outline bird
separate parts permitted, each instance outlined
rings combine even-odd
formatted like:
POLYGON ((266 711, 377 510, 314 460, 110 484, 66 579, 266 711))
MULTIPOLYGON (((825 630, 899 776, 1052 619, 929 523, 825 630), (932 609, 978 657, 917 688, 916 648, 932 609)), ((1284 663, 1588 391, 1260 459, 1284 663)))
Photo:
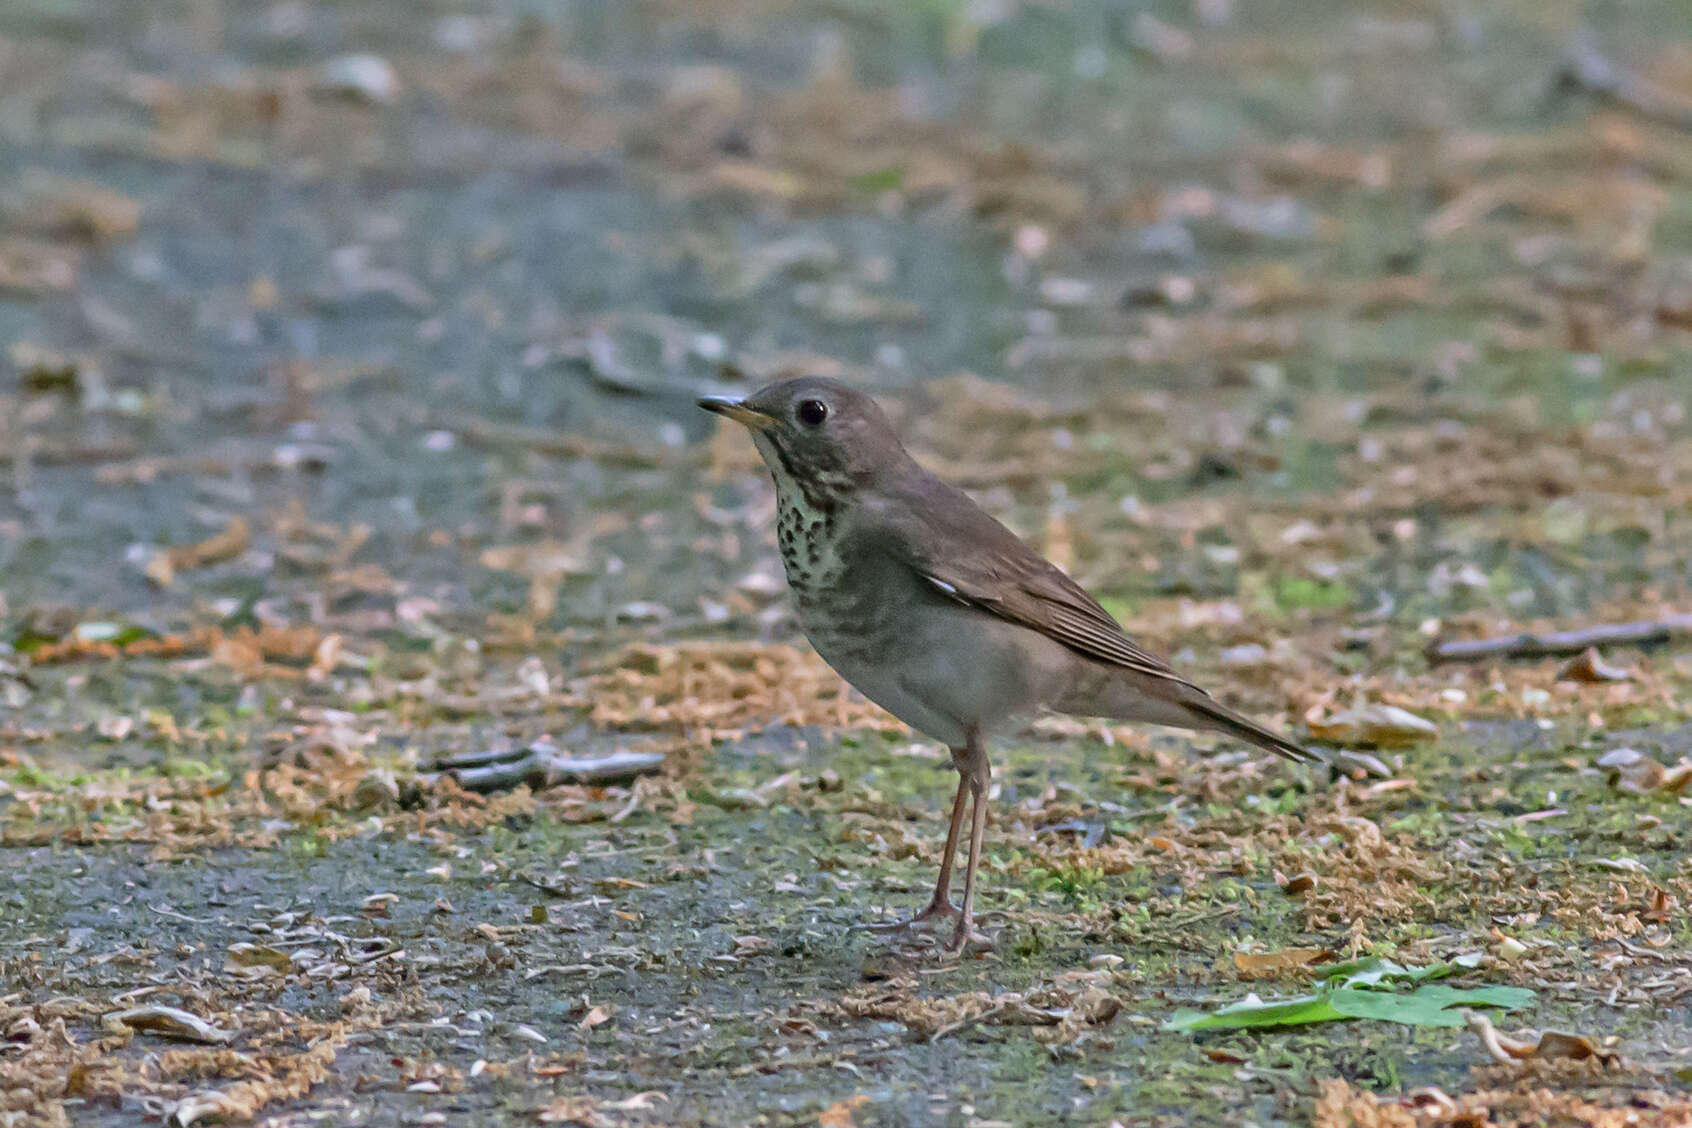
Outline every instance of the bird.
POLYGON ((932 927, 955 921, 947 953, 990 942, 973 928, 976 881, 988 812, 989 738, 1015 720, 1046 711, 1220 732, 1295 762, 1321 762, 1316 754, 1223 704, 1138 644, 1093 596, 958 489, 923 468, 902 445, 893 425, 871 395, 834 379, 800 374, 777 380, 744 397, 715 395, 699 398, 698 406, 745 426, 774 481, 777 503, 777 542, 801 630, 819 655, 864 696, 920 733, 945 745, 959 777, 936 888, 925 909, 886 928, 932 927), (969 835, 961 905, 951 900, 953 870, 968 799, 969 835))

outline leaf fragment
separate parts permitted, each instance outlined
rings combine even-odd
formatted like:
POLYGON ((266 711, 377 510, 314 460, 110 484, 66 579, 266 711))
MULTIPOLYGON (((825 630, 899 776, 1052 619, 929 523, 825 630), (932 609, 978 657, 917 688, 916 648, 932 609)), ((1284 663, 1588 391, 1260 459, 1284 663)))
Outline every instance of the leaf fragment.
POLYGON ((1628 680, 1633 676, 1630 670, 1604 663, 1596 647, 1589 647, 1566 663, 1557 671, 1556 680, 1589 683, 1615 682, 1628 680))
POLYGON ((1400 707, 1382 703, 1373 703, 1330 714, 1326 718, 1309 721, 1311 739, 1343 745, 1364 745, 1386 747, 1401 747, 1436 738, 1439 732, 1433 723, 1400 707))
POLYGON ((109 1013, 102 1017, 102 1025, 152 1033, 168 1038, 211 1044, 225 1044, 233 1040, 235 1032, 218 1026, 189 1012, 174 1007, 152 1004, 109 1013))
POLYGON ((1236 968, 1244 975, 1250 977, 1267 976, 1333 960, 1336 954, 1327 948, 1287 948, 1276 951, 1256 953, 1238 952, 1233 957, 1236 968))
POLYGON ((1536 995, 1529 989, 1505 986, 1466 988, 1431 982, 1477 966, 1481 957, 1475 952, 1447 962, 1411 968, 1375 956, 1333 965, 1324 972, 1325 986, 1313 993, 1286 999, 1264 1001, 1254 994, 1210 1013, 1192 1010, 1180 1010, 1164 1024, 1164 1029, 1182 1031, 1271 1027, 1358 1018, 1425 1027, 1461 1027, 1465 1022, 1461 1011, 1454 1008, 1479 1006, 1514 1009, 1530 1004, 1536 995), (1415 984, 1410 990, 1397 990, 1396 984, 1415 984))

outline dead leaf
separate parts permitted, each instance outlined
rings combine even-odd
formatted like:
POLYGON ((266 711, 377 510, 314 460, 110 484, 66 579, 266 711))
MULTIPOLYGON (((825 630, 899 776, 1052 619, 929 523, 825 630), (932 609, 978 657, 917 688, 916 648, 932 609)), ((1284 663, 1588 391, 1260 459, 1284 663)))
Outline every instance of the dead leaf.
POLYGON ((1586 1060, 1595 1058, 1605 1065, 1618 1060, 1618 1055, 1613 1052, 1603 1050, 1593 1044, 1586 1036, 1556 1031, 1546 1031, 1541 1035, 1532 1055, 1542 1060, 1586 1060))
POLYGON ((1661 764, 1632 747, 1618 747, 1607 752, 1597 760, 1597 766, 1606 771, 1608 785, 1619 790, 1634 792, 1648 791, 1656 787, 1663 777, 1664 770, 1661 764))
POLYGON ((857 1128, 854 1114, 856 1110, 869 1102, 869 1097, 864 1094, 857 1094, 834 1103, 821 1113, 818 1120, 819 1128, 857 1128))
POLYGON ((242 942, 231 944, 228 950, 231 963, 239 967, 268 967, 284 973, 292 968, 291 958, 287 953, 271 946, 242 942))
POLYGON ((1316 874, 1306 871, 1298 874, 1281 883, 1282 891, 1290 896, 1300 896, 1317 888, 1320 880, 1316 874))
POLYGON ((369 895, 363 901, 360 908, 360 912, 374 916, 386 916, 394 904, 398 902, 399 898, 396 894, 382 892, 369 895))
POLYGON ((611 1012, 607 1007, 599 1005, 593 1005, 579 1023, 580 1028, 587 1030, 593 1029, 609 1021, 612 1017, 611 1012))
POLYGON ((1564 664, 1556 673, 1557 681, 1572 681, 1590 683, 1624 681, 1632 678, 1632 671, 1603 663, 1596 647, 1590 647, 1564 664))
POLYGON ((190 545, 167 548, 154 553, 148 559, 143 570, 147 578, 158 587, 170 587, 174 582, 177 572, 204 567, 232 559, 247 551, 251 542, 251 527, 246 518, 238 516, 229 520, 224 530, 203 541, 190 545))
POLYGON ((102 1015, 102 1025, 155 1033, 162 1037, 211 1044, 226 1044, 234 1038, 235 1032, 220 1027, 187 1011, 163 1005, 147 1005, 102 1015))
POLYGON ((1692 759, 1683 759, 1674 766, 1666 769, 1658 784, 1658 789, 1673 794, 1679 794, 1687 789, 1692 782, 1692 759))
POLYGON ((1343 750, 1334 757, 1334 761, 1337 766, 1357 778, 1372 776, 1380 779, 1391 780, 1394 772, 1379 758, 1368 753, 1349 750, 1343 750))
POLYGON ((319 681, 331 674, 339 663, 342 647, 342 635, 333 633, 324 636, 314 651, 312 661, 307 671, 308 680, 319 681))
POLYGON ((747 957, 767 953, 775 948, 775 942, 765 937, 751 935, 734 937, 735 945, 732 954, 737 957, 747 957))
POLYGON ((1466 1016, 1470 1028, 1474 1030, 1490 1056, 1503 1064, 1518 1064, 1532 1060, 1549 1061, 1576 1061, 1595 1060, 1606 1066, 1616 1063, 1620 1055, 1599 1048, 1586 1036, 1549 1030, 1532 1038, 1512 1038, 1499 1032, 1485 1013, 1471 1010, 1466 1016))
POLYGON ((1686 790, 1692 782, 1692 759, 1684 758, 1671 767, 1667 767, 1630 746, 1611 750, 1598 759, 1597 766, 1607 771, 1607 782, 1614 789, 1632 793, 1645 793, 1658 790, 1677 795, 1686 790))
POLYGON ((551 1103, 538 1113, 538 1119, 544 1123, 558 1123, 579 1125, 583 1128, 599 1128, 611 1122, 597 1113, 597 1103, 593 1098, 583 1095, 563 1095, 553 1099, 551 1103))
POLYGON ((1310 719, 1309 728, 1311 739, 1344 745, 1405 746, 1438 737, 1438 729, 1433 723, 1400 707, 1381 703, 1373 703, 1330 714, 1324 719, 1310 719))
POLYGON ((633 889, 645 889, 650 888, 649 884, 635 879, 616 876, 611 876, 596 880, 594 884, 596 888, 602 891, 607 891, 633 889))
POLYGON ((1325 948, 1288 948, 1277 951, 1260 953, 1237 952, 1233 957, 1236 968, 1246 977, 1265 977, 1316 964, 1329 962, 1336 958, 1335 953, 1325 948))

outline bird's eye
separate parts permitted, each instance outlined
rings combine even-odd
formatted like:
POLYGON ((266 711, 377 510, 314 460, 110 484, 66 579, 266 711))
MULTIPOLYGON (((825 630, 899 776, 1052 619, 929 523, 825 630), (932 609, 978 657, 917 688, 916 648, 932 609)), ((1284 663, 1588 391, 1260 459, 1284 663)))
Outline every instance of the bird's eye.
POLYGON ((803 424, 810 427, 820 426, 826 419, 828 415, 828 407, 823 401, 815 399, 807 399, 799 403, 796 412, 797 419, 803 424))

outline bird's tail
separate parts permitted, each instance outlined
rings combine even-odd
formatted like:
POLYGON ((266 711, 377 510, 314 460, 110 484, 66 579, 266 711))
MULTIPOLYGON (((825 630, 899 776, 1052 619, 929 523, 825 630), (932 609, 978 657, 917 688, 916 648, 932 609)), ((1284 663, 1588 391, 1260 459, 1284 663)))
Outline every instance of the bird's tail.
POLYGON ((1322 757, 1220 703, 1197 686, 1171 673, 1154 677, 1145 673, 1095 667, 1070 687, 1070 693, 1052 704, 1057 711, 1085 715, 1100 715, 1122 720, 1154 723, 1187 729, 1219 731, 1290 760, 1303 763, 1322 763, 1322 757))
POLYGON ((1210 728, 1235 737, 1262 749, 1298 763, 1323 763, 1321 757, 1293 741, 1228 708, 1207 695, 1195 694, 1183 702, 1187 709, 1198 716, 1200 722, 1193 727, 1210 728))

